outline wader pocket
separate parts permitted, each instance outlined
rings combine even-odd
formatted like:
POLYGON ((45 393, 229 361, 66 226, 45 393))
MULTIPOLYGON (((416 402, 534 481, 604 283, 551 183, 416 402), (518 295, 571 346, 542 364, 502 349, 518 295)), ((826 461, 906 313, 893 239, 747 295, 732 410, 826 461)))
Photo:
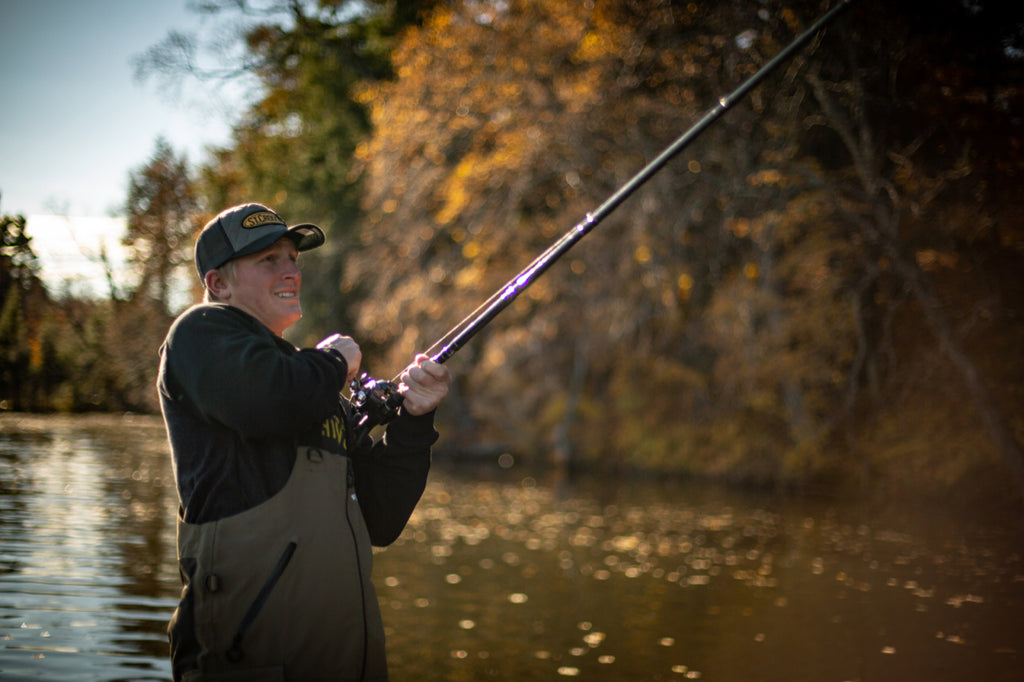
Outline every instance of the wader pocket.
MULTIPOLYGON (((297 543, 293 540, 287 546, 262 587, 241 621, 226 654, 227 659, 232 662, 239 662, 245 657, 241 644, 245 634, 253 624, 270 596, 274 587, 285 571, 297 547, 297 543)), ((263 680, 263 678, 249 678, 252 679, 263 680)))

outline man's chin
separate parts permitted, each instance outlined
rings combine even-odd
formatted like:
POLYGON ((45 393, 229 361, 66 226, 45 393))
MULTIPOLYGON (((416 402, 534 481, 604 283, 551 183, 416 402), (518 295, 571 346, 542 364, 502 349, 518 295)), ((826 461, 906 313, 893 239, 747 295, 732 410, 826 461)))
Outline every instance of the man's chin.
POLYGON ((287 312, 282 311, 282 313, 279 318, 284 329, 290 328, 292 326, 302 318, 302 314, 301 307, 297 306, 289 308, 287 312))

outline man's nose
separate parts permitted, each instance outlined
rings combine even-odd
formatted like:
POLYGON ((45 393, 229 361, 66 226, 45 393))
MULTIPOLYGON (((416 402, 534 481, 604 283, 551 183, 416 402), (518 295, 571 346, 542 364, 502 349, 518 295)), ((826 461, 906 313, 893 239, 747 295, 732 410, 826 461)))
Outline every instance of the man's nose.
POLYGON ((301 271, 295 261, 288 260, 285 265, 282 273, 282 277, 294 279, 301 279, 301 271))

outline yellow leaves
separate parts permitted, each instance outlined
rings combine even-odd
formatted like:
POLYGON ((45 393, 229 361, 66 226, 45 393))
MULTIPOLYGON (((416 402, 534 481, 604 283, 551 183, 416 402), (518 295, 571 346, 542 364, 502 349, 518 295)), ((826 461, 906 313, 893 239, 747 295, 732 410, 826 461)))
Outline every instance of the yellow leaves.
POLYGON ((380 84, 372 82, 361 82, 353 86, 352 93, 353 99, 360 104, 365 105, 369 105, 380 99, 381 89, 380 84))
POLYGON ((365 163, 370 160, 370 144, 364 140, 355 145, 355 151, 352 155, 360 162, 365 163))
POLYGON ((467 153, 446 179, 440 192, 442 207, 433 217, 439 225, 447 225, 455 222, 474 200, 482 201, 487 190, 486 184, 490 179, 504 175, 521 167, 524 161, 538 151, 538 141, 544 138, 531 128, 519 128, 512 126, 505 128, 495 126, 492 145, 480 145, 489 148, 485 151, 475 150, 467 153))
POLYGON ((749 236, 751 232, 751 221, 746 218, 740 217, 727 220, 725 224, 726 229, 733 233, 738 238, 745 238, 749 236))
POLYGON ((500 84, 497 91, 497 96, 501 99, 506 100, 510 100, 518 98, 522 94, 523 90, 522 86, 516 82, 512 81, 500 84))
POLYGON ((724 228, 734 236, 740 239, 751 239, 760 242, 763 240, 768 224, 775 218, 773 213, 767 213, 752 219, 741 216, 725 219, 724 228))
POLYGON ((469 196, 462 185, 455 184, 448 189, 445 194, 446 200, 444 206, 435 216, 435 221, 441 225, 447 225, 455 220, 469 202, 469 196))
POLYGON ((783 20, 792 31, 797 32, 801 29, 800 23, 792 9, 787 8, 783 10, 781 15, 783 20))
POLYGON ((474 292, 482 289, 482 284, 484 277, 484 272, 485 268, 480 264, 472 263, 459 270, 455 276, 455 286, 461 289, 474 292))
POLYGON ((30 367, 35 370, 42 368, 44 362, 42 342, 38 335, 33 334, 28 337, 27 341, 30 353, 29 354, 30 367))
POLYGON ((634 252, 634 258, 637 263, 644 264, 650 262, 652 255, 650 249, 645 245, 639 245, 634 252))
POLYGON ((563 81, 558 87, 558 95, 565 103, 567 111, 572 115, 584 111, 595 101, 604 96, 601 87, 604 82, 601 70, 597 68, 583 69, 574 79, 563 81))
POLYGON ((435 216, 435 221, 441 225, 446 225, 454 221, 469 204, 472 193, 468 187, 474 168, 477 164, 477 157, 473 153, 465 157, 454 170, 445 184, 442 194, 444 198, 444 204, 439 212, 435 216))
POLYGON ((915 258, 919 266, 926 271, 934 271, 945 268, 950 269, 956 267, 958 260, 956 254, 944 253, 931 249, 925 249, 915 253, 915 258))
POLYGON ((594 32, 588 32, 580 42, 574 58, 580 62, 594 61, 607 54, 611 51, 612 43, 605 37, 594 32))
POLYGON ((683 272, 677 279, 677 296, 679 301, 684 302, 689 301, 691 296, 694 285, 694 280, 691 274, 683 272))
POLYGON ((748 184, 755 187, 773 185, 781 188, 787 186, 787 180, 778 169, 767 169, 748 175, 746 179, 748 184))

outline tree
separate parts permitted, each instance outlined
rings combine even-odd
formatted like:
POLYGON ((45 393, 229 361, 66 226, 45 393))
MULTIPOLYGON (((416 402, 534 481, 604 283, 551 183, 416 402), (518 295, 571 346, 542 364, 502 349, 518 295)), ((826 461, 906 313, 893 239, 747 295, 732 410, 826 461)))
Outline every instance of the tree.
POLYGON ((38 275, 39 265, 26 229, 26 219, 22 216, 0 215, 0 405, 5 409, 30 409, 37 406, 32 377, 44 368, 40 330, 45 314, 46 294, 38 275))
MULTIPOLYGON (((1004 219, 1019 201, 1013 180, 1024 170, 1019 153, 1024 135, 1010 98, 1015 97, 1024 67, 1012 46, 1024 24, 1024 11, 990 3, 930 5, 897 10, 871 30, 847 31, 841 39, 843 71, 827 68, 828 61, 816 63, 808 73, 808 86, 819 110, 807 122, 828 129, 844 163, 828 184, 831 198, 844 223, 857 230, 865 279, 861 292, 892 303, 911 297, 923 324, 957 374, 984 428, 1020 490, 1024 492, 1024 449, 1002 403, 1013 395, 989 387, 1021 373, 1019 363, 1001 363, 986 378, 982 361, 968 352, 970 328, 981 314, 1008 339, 1020 339, 1012 320, 1019 314, 1009 286, 1022 259, 1019 222, 1004 219), (960 330, 954 321, 958 316, 969 322, 960 330), (947 26, 958 26, 958 33, 945 32, 947 26), (983 298, 963 295, 977 290, 983 298)), ((990 356, 994 347, 987 343, 982 356, 990 356)), ((1013 340, 1005 352, 1014 358, 1013 340)), ((862 295, 858 309, 868 308, 862 295)), ((866 357, 878 348, 862 350, 866 357)))
MULTIPOLYGON (((947 0, 874 9, 858 5, 707 131, 461 352, 453 401, 458 433, 472 449, 550 450, 561 458, 795 485, 899 475, 945 486, 991 468, 991 451, 963 408, 966 396, 1004 426, 989 432, 1013 436, 1023 381, 1019 231, 1020 123, 1020 12, 991 3, 947 0)), ((818 0, 718 3, 615 0, 606 3, 496 2, 418 3, 217 2, 203 5, 243 20, 241 58, 229 71, 252 74, 257 84, 230 146, 216 151, 202 173, 202 194, 214 207, 257 198, 295 219, 321 222, 330 232, 330 246, 309 255, 304 299, 311 325, 299 332, 353 322, 371 370, 379 374, 404 365, 624 182, 713 104, 766 62, 825 9, 818 0)))
MULTIPOLYGON (((901 223, 903 261, 893 260, 863 228, 858 211, 887 210, 888 192, 898 187, 904 207, 940 215, 985 186, 963 181, 962 144, 922 145, 920 120, 934 120, 944 74, 969 65, 969 55, 994 37, 978 38, 961 53, 947 49, 965 8, 947 2, 922 34, 918 14, 894 7, 880 27, 861 9, 841 19, 857 28, 833 29, 719 122, 682 158, 670 165, 570 256, 462 352, 459 386, 479 424, 472 437, 530 448, 550 438, 638 465, 799 484, 870 472, 875 464, 862 464, 856 442, 871 442, 887 403, 885 392, 916 390, 922 408, 915 431, 929 432, 927 368, 894 360, 893 336, 899 336, 903 357, 921 349, 918 319, 905 316, 909 280, 896 266, 967 258, 957 276, 981 284, 966 268, 1005 247, 959 238, 938 249, 910 237, 928 222, 921 214, 901 223), (816 82, 825 80, 845 112, 867 113, 874 128, 853 130, 854 151, 827 128, 834 117, 816 82), (880 52, 917 66, 918 89, 893 97, 880 52), (873 191, 855 186, 857 149, 876 163, 873 191), (905 161, 914 150, 927 151, 913 169, 905 161), (879 67, 867 81, 857 63, 879 67)), ((437 8, 423 25, 407 32, 394 54, 397 80, 368 84, 360 95, 371 108, 375 136, 357 151, 366 175, 362 252, 348 272, 353 281, 376 281, 359 313, 360 333, 390 346, 380 362, 390 367, 428 344, 624 181, 714 102, 771 57, 821 11, 818 2, 746 5, 636 1, 568 6, 539 1, 512 4, 462 3, 437 8)), ((983 130, 995 112, 988 108, 970 115, 972 131, 983 130)), ((992 168, 1005 168, 1012 155, 992 148, 992 168)), ((926 449, 907 434, 890 448, 926 449)), ((1012 89, 995 87, 992 103, 1005 102, 1012 89)), ((1007 280, 1000 277, 990 283, 1003 298, 1007 280)), ((1001 326, 1018 338, 1009 311, 1001 326)), ((998 357, 1014 357, 1007 340, 998 357)))
POLYGON ((351 162, 356 145, 370 131, 364 107, 351 96, 354 83, 391 77, 389 51, 395 35, 402 27, 416 22, 422 10, 433 2, 285 0, 246 2, 219 0, 201 4, 198 9, 219 22, 216 41, 204 47, 196 37, 173 32, 137 60, 137 73, 144 77, 154 74, 169 76, 172 81, 187 76, 202 79, 241 79, 249 84, 250 97, 234 129, 232 144, 216 151, 201 171, 202 192, 208 206, 218 209, 241 202, 256 201, 272 206, 290 220, 317 223, 328 233, 328 246, 304 256, 304 318, 289 333, 301 343, 314 341, 326 329, 349 329, 348 304, 356 292, 340 290, 345 252, 352 247, 349 237, 358 218, 359 191, 351 162), (205 48, 222 57, 212 68, 203 67, 205 48))
POLYGON ((130 249, 129 261, 140 272, 140 279, 133 293, 133 298, 148 298, 156 301, 167 311, 171 310, 171 290, 173 278, 178 269, 192 265, 192 249, 195 236, 202 224, 199 201, 186 158, 177 155, 164 138, 159 138, 156 142, 154 153, 146 164, 130 172, 128 197, 125 206, 127 228, 123 243, 130 249))
MULTIPOLYGON (((598 8, 533 1, 503 8, 473 2, 438 10, 422 28, 409 32, 395 55, 399 80, 367 86, 363 97, 373 104, 375 138, 359 152, 367 167, 367 221, 362 235, 370 256, 353 265, 352 275, 365 280, 389 253, 404 257, 380 277, 360 320, 364 334, 401 337, 387 361, 392 362, 436 338, 461 310, 466 312, 606 196, 698 117, 704 105, 751 73, 762 55, 727 37, 731 26, 751 21, 735 8, 655 7, 656 3, 609 3, 598 8)), ((772 113, 772 101, 760 95, 706 135, 690 156, 670 166, 573 254, 567 268, 553 269, 466 354, 473 373, 462 389, 473 393, 481 420, 493 414, 516 425, 517 436, 507 433, 495 437, 543 440, 565 431, 560 424, 577 421, 576 440, 591 450, 631 451, 651 465, 666 465, 696 434, 665 405, 684 403, 706 412, 712 351, 693 321, 718 287, 762 252, 746 233, 737 241, 721 224, 750 225, 778 184, 748 182, 769 156, 793 155, 759 118, 772 113), (611 409, 617 435, 588 427, 578 413, 597 414, 611 409)))

